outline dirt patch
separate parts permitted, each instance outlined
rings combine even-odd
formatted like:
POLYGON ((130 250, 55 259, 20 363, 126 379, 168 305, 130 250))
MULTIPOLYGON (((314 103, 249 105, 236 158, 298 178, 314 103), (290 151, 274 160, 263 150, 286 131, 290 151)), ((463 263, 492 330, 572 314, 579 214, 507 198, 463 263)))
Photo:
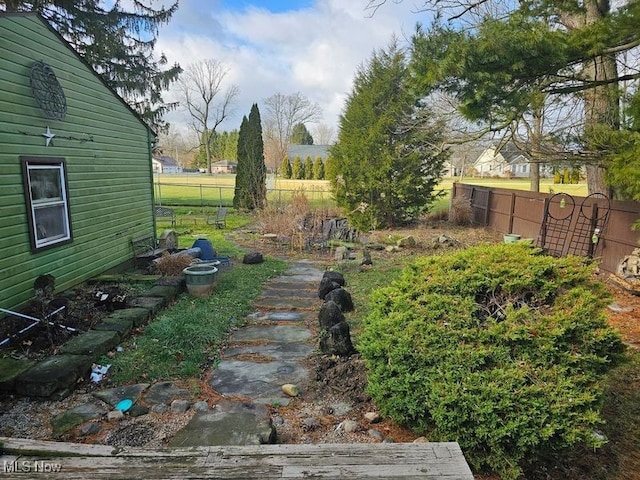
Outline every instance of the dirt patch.
POLYGON ((37 294, 28 306, 16 313, 24 316, 6 314, 0 321, 0 341, 9 339, 0 350, 0 355, 40 360, 56 353, 61 345, 71 338, 94 327, 100 320, 114 311, 126 307, 126 301, 141 290, 136 285, 112 282, 114 283, 83 284, 50 298, 44 298, 37 294), (32 320, 23 316, 34 318, 32 320))

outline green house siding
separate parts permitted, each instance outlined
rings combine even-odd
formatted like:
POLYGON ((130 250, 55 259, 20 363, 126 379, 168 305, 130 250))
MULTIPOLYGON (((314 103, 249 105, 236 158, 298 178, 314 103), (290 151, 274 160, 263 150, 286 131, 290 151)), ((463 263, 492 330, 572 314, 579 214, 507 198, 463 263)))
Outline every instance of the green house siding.
POLYGON ((57 291, 68 288, 132 258, 131 237, 153 233, 153 192, 150 147, 151 131, 37 15, 0 15, 0 113, 0 308, 15 308, 33 297, 33 282, 41 274, 52 274, 56 279, 57 291), (61 158, 66 162, 72 242, 33 252, 31 247, 20 157, 61 158), (66 96, 67 112, 64 120, 53 120, 45 116, 32 94, 29 77, 32 63, 42 61, 51 67, 66 96), (43 134, 48 127, 55 136, 48 147, 43 134))

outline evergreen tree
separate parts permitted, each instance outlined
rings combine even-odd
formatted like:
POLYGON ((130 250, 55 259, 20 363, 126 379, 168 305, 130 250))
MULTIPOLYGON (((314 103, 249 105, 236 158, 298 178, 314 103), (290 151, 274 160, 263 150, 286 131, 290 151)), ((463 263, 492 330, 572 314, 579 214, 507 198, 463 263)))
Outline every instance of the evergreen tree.
POLYGON ((292 167, 292 174, 291 178, 296 179, 303 179, 304 177, 304 166, 299 156, 295 156, 294 159, 292 167))
POLYGON ((304 179, 309 180, 313 179, 313 162, 310 156, 307 156, 305 160, 304 167, 304 179))
POLYGON ((494 16, 488 14, 487 2, 467 0, 455 1, 425 0, 425 8, 434 7, 437 20, 427 36, 419 32, 414 38, 415 78, 423 82, 423 95, 442 88, 459 101, 461 111, 468 120, 484 122, 487 131, 499 131, 510 128, 515 137, 522 129, 534 133, 527 143, 531 146, 531 154, 554 153, 557 159, 572 159, 573 152, 579 151, 575 161, 585 161, 589 193, 607 191, 604 179, 608 148, 600 138, 620 129, 621 119, 619 104, 622 82, 640 78, 637 56, 625 54, 640 45, 640 2, 633 0, 619 3, 597 0, 534 0, 515 2, 490 2, 501 5, 494 16), (545 109, 554 103, 566 106, 569 99, 581 104, 554 116, 554 122, 541 122, 545 109), (542 150, 536 120, 550 142, 549 148, 542 150), (448 14, 457 20, 444 26, 440 19, 448 14))
POLYGON ((264 208, 266 201, 266 168, 264 160, 264 149, 260 116, 257 104, 253 104, 248 118, 244 117, 240 128, 238 144, 238 164, 236 176, 236 184, 233 204, 236 208, 252 210, 264 208))
POLYGON ((71 45, 77 53, 101 75, 106 83, 120 94, 142 117, 156 131, 165 131, 167 126, 162 120, 164 113, 176 107, 178 103, 164 103, 162 93, 177 79, 181 69, 177 63, 166 69, 167 60, 164 55, 154 59, 153 52, 160 26, 168 23, 178 7, 178 0, 167 7, 153 8, 151 0, 136 0, 130 8, 123 7, 120 2, 107 2, 103 0, 44 0, 35 2, 22 0, 2 0, 0 4, 8 12, 35 11, 44 17, 71 45))
POLYGON ((331 156, 335 159, 337 174, 332 183, 337 204, 344 210, 351 224, 357 228, 365 230, 396 225, 417 217, 426 212, 436 196, 433 192, 439 180, 443 164, 448 155, 436 146, 442 144, 443 126, 433 122, 427 109, 417 108, 419 97, 407 85, 408 76, 405 55, 394 40, 387 50, 375 52, 368 64, 360 68, 356 74, 353 87, 340 120, 339 142, 331 148, 331 156))
POLYGON ((283 178, 288 179, 292 178, 292 170, 289 158, 288 157, 284 157, 284 158, 281 165, 280 172, 283 178))
POLYGON ((326 160, 324 166, 324 177, 328 180, 335 180, 337 175, 337 166, 335 160, 330 155, 326 160))
POLYGON ((313 145, 313 138, 306 128, 303 123, 298 123, 293 127, 290 142, 291 144, 308 145, 313 145))
POLYGON ((325 177, 324 164, 321 158, 322 157, 317 157, 313 165, 313 178, 317 180, 324 180, 325 177))

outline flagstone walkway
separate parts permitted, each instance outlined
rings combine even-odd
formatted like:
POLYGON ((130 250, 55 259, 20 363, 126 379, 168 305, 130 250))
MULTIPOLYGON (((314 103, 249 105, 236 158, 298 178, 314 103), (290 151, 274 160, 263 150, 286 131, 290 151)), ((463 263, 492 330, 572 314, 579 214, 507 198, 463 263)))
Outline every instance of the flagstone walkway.
POLYGON ((210 386, 224 397, 213 410, 197 412, 188 425, 172 438, 171 447, 234 445, 253 445, 275 442, 276 433, 268 414, 266 406, 270 404, 287 405, 292 398, 283 393, 282 385, 295 385, 305 380, 310 373, 302 361, 313 352, 315 345, 309 325, 317 320, 317 313, 321 304, 317 292, 323 273, 312 261, 302 261, 292 262, 284 274, 269 281, 254 304, 257 311, 247 317, 247 323, 231 336, 228 348, 222 353, 222 359, 211 373, 210 386))

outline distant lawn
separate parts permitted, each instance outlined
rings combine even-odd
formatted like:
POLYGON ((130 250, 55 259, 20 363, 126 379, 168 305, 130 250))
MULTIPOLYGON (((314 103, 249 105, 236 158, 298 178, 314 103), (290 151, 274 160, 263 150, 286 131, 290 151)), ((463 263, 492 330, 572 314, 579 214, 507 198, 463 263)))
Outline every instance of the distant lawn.
MULTIPOLYGON (((530 182, 528 178, 519 179, 521 178, 505 179, 465 177, 462 179, 449 177, 444 179, 440 184, 439 188, 451 190, 454 181, 467 184, 489 187, 523 190, 529 190, 530 182)), ((582 182, 578 184, 554 184, 552 178, 544 178, 540 180, 540 192, 545 193, 567 193, 576 196, 587 196, 587 187, 586 183, 582 182)))
MULTIPOLYGON (((235 174, 222 174, 208 175, 202 174, 180 175, 166 175, 154 176, 156 203, 176 206, 180 205, 208 207, 215 207, 221 205, 232 206, 235 184, 235 174)), ((290 199, 293 194, 302 191, 314 206, 332 207, 334 203, 328 181, 308 180, 293 180, 269 177, 268 182, 268 201, 284 202, 290 199)), ((460 182, 480 186, 522 190, 529 190, 529 179, 505 179, 465 177, 460 182)), ((575 184, 554 184, 552 178, 543 178, 540 183, 540 191, 544 193, 566 193, 576 196, 587 196, 587 187, 585 183, 575 184)), ((460 181, 458 178, 444 178, 436 189, 445 191, 445 196, 434 203, 433 211, 439 211, 447 208, 449 195, 454 181, 460 181)))

